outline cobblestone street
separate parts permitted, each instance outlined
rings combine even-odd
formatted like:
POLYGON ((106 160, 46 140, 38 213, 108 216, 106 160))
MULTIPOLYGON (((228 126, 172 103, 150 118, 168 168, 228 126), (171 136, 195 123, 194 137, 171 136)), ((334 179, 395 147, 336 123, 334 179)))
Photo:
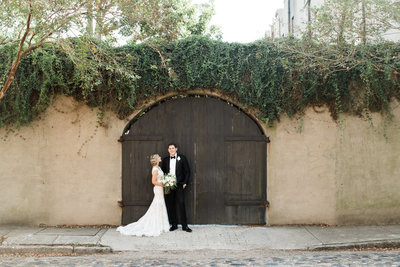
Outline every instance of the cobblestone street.
POLYGON ((191 252, 149 252, 145 253, 141 252, 129 252, 104 255, 75 256, 53 257, 6 257, 0 258, 0 264, 2 267, 25 266, 127 266, 400 266, 400 250, 378 251, 373 250, 361 251, 322 251, 318 252, 300 251, 275 251, 255 250, 247 253, 238 251, 214 251, 202 250, 191 252))

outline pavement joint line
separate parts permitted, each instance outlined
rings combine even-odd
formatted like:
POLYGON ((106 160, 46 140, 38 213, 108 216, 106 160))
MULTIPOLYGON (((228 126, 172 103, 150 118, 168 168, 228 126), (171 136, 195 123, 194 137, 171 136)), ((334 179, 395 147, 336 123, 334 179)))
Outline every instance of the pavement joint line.
POLYGON ((304 229, 309 233, 317 240, 322 244, 323 244, 323 241, 321 240, 310 231, 307 226, 304 226, 304 229))
POLYGON ((31 234, 34 235, 38 234, 46 229, 47 228, 43 228, 42 227, 38 228, 39 229, 35 232, 31 234))
POLYGON ((100 232, 102 231, 104 232, 100 233, 99 238, 97 242, 97 244, 101 244, 103 236, 110 230, 108 229, 100 229, 99 233, 100 232))
POLYGON ((44 231, 46 228, 39 228, 40 230, 38 232, 34 233, 34 235, 39 234, 39 233, 44 231))
POLYGON ((98 231, 92 236, 97 236, 103 229, 99 228, 98 231))

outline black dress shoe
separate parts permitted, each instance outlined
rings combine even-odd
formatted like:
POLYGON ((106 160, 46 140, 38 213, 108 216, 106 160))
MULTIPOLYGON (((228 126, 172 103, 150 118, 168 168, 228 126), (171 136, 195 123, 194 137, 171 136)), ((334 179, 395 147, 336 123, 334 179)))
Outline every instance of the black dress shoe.
POLYGON ((186 228, 182 228, 182 230, 188 232, 192 232, 192 230, 188 227, 184 227, 186 228))
POLYGON ((178 229, 178 227, 173 225, 173 226, 170 227, 169 231, 173 231, 177 229, 178 229))

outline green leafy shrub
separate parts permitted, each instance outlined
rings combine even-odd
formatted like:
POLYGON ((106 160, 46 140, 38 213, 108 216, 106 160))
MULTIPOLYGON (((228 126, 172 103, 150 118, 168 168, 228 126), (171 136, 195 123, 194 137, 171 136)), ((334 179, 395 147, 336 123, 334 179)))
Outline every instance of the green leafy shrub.
MULTIPOLYGON (((306 107, 328 105, 333 118, 337 118, 339 113, 347 113, 363 116, 371 112, 380 111, 390 115, 389 104, 392 98, 400 99, 400 47, 393 43, 387 43, 341 47, 324 47, 289 38, 276 41, 263 40, 248 44, 228 43, 212 40, 205 37, 192 37, 176 42, 151 46, 144 44, 114 48, 105 46, 107 53, 101 53, 95 50, 83 51, 84 64, 76 64, 62 50, 52 46, 45 46, 33 52, 22 61, 13 84, 0 104, 0 127, 11 125, 24 125, 35 119, 50 105, 57 94, 70 95, 92 107, 112 110, 121 118, 128 116, 135 108, 138 102, 150 96, 163 94, 169 91, 183 91, 196 88, 216 89, 236 97, 245 106, 257 108, 260 112, 259 118, 269 122, 279 120, 280 115, 292 116, 303 111, 306 107)), ((3 46, 0 50, 0 75, 5 74, 13 57, 13 50, 3 46)))

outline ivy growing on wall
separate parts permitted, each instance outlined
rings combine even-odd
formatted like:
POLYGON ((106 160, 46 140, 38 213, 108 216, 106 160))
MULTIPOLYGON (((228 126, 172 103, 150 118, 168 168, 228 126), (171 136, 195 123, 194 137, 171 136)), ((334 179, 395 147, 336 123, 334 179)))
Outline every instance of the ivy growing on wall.
MULTIPOLYGON (((41 113, 49 107, 57 94, 69 95, 90 106, 114 111, 121 119, 128 116, 139 102, 151 96, 163 94, 169 91, 183 91, 196 88, 217 89, 236 97, 243 105, 257 108, 260 112, 259 117, 268 122, 277 121, 282 114, 292 116, 303 111, 306 107, 327 105, 331 111, 332 117, 336 119, 341 112, 364 116, 377 111, 390 115, 389 102, 394 98, 400 99, 400 46, 394 43, 385 43, 344 47, 323 47, 291 38, 275 41, 263 40, 248 44, 228 43, 213 40, 203 37, 192 37, 180 41, 151 47, 144 44, 111 48, 114 65, 100 64, 97 56, 93 51, 85 55, 87 61, 92 63, 86 68, 78 68, 65 53, 53 46, 45 46, 35 51, 22 61, 13 84, 0 104, 0 127, 27 124, 39 117, 41 113)), ((12 49, 3 46, 0 50, 0 77, 6 71, 12 58, 12 49)))

